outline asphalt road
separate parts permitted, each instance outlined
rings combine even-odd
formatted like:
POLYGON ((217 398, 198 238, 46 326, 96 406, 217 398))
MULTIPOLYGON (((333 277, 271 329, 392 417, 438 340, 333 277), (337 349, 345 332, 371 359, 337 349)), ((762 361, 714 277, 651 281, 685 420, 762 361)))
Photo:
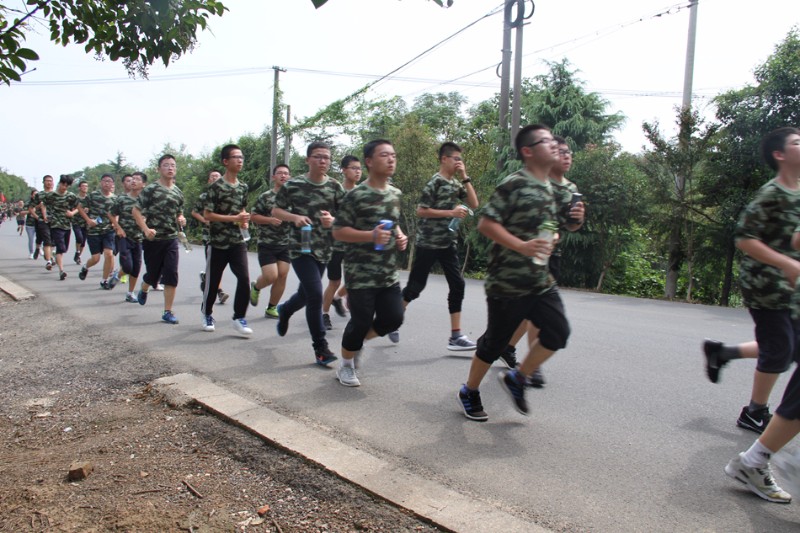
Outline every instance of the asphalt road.
MULTIPOLYGON (((112 343, 118 337, 136 340, 185 371, 196 373, 308 425, 411 470, 550 528, 589 531, 797 531, 800 524, 799 502, 785 506, 762 501, 725 476, 722 470, 728 459, 751 444, 757 435, 734 426, 740 409, 748 400, 754 365, 749 361, 734 362, 723 371, 721 384, 711 385, 704 376, 700 345, 706 335, 737 343, 752 338, 752 321, 744 310, 636 299, 567 290, 561 291, 574 332, 567 347, 545 365, 546 388, 530 391, 531 417, 520 416, 499 386, 494 369, 482 386, 483 403, 491 419, 486 424, 469 421, 461 413, 455 393, 466 377, 470 353, 456 354, 445 349, 449 326, 444 278, 433 276, 421 298, 409 306, 399 345, 380 338, 366 344, 360 388, 341 387, 331 370, 315 365, 303 313, 293 316, 286 338, 277 337, 274 321, 263 318, 263 307, 249 309, 253 337, 238 338, 229 322, 232 305, 216 306, 217 332, 200 331, 200 294, 197 275, 204 262, 201 247, 181 256, 181 277, 175 309, 180 326, 160 324, 161 294, 152 292, 146 307, 123 302, 124 290, 99 291, 99 267, 94 268, 85 282, 77 278, 78 267, 70 262, 68 279, 61 282, 39 262, 27 259, 26 237, 16 237, 14 223, 0 226, 0 274, 26 287, 78 319, 96 323, 112 343)), ((463 317, 464 332, 476 339, 486 325, 482 283, 468 280, 463 317)), ((346 320, 333 316, 334 330, 328 334, 331 348, 337 348, 346 320)), ((777 406, 788 376, 780 378, 771 402, 777 406)), ((232 293, 235 279, 227 272, 222 285, 232 293)), ((250 272, 257 273, 256 255, 250 254, 250 272)), ((287 293, 297 285, 292 275, 287 293)))

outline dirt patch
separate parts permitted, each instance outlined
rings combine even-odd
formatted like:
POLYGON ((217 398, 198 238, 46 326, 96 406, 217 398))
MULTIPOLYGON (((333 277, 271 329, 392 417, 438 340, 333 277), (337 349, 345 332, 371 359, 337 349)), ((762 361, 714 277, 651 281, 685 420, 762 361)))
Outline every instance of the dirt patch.
POLYGON ((438 531, 433 527, 311 464, 272 447, 240 429, 226 424, 197 407, 175 408, 168 406, 147 384, 155 378, 175 372, 145 354, 139 346, 113 337, 113 331, 82 322, 67 310, 53 309, 42 299, 14 302, 0 296, 0 312, 5 317, 0 326, 0 423, 0 531, 187 531, 191 532, 238 531, 349 531, 438 531), (84 480, 68 481, 70 465, 81 460, 91 464, 92 470, 84 480))

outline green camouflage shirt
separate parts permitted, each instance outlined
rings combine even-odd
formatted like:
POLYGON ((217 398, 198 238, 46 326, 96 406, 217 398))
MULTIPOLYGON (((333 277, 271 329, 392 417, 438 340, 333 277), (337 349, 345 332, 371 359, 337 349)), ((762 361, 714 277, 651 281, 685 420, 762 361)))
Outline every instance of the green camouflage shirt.
MULTIPOLYGON (((290 243, 289 233, 291 224, 287 222, 283 222, 278 226, 267 224, 261 224, 257 225, 258 231, 258 243, 276 247, 288 247, 290 243)), ((272 217, 272 210, 275 204, 276 192, 273 188, 260 195, 256 202, 253 213, 263 216, 272 217)))
MULTIPOLYGON (((78 213, 72 218, 72 225, 80 227, 85 229, 87 226, 85 221, 82 216, 78 213)), ((85 202, 86 197, 82 198, 76 195, 77 200, 79 205, 86 209, 85 202)))
POLYGON ((93 191, 84 199, 83 206, 90 220, 96 220, 100 217, 101 221, 96 226, 88 228, 87 234, 92 235, 100 235, 114 230, 108 215, 116 201, 116 196, 113 194, 107 197, 103 195, 101 191, 93 191))
MULTIPOLYGON (((344 273, 346 286, 351 289, 365 289, 389 287, 399 282, 398 269, 399 255, 396 248, 395 232, 393 230, 391 240, 385 245, 383 250, 375 250, 373 242, 361 243, 345 243, 344 273)), ((385 190, 378 190, 371 187, 365 181, 347 193, 344 197, 334 223, 334 228, 351 227, 358 230, 373 230, 381 220, 392 220, 395 225, 399 223, 401 211, 401 190, 389 184, 385 190)))
POLYGON ((35 193, 32 199, 29 201, 27 206, 28 208, 33 207, 35 212, 37 216, 41 217, 41 205, 50 194, 54 194, 54 191, 47 192, 43 191, 38 191, 40 192, 35 193))
MULTIPOLYGON (((425 186, 421 194, 418 206, 440 210, 451 210, 464 201, 468 195, 465 188, 457 178, 447 179, 437 172, 425 186)), ((416 246, 435 249, 448 248, 457 239, 458 233, 448 230, 452 218, 420 218, 417 225, 416 240, 416 246)))
MULTIPOLYGON (((737 242, 744 239, 757 239, 772 249, 796 260, 800 260, 800 252, 793 250, 791 246, 792 235, 800 220, 800 191, 787 190, 773 179, 760 188, 755 197, 742 214, 734 235, 737 242)), ((745 306, 754 309, 782 310, 789 309, 794 290, 780 269, 762 263, 745 254, 740 263, 740 283, 745 306)))
MULTIPOLYGON (((71 222, 72 218, 66 216, 66 211, 75 209, 78 204, 78 197, 73 193, 68 191, 62 195, 57 193, 49 194, 45 197, 44 201, 47 212, 49 224, 50 228, 64 229, 69 230, 71 227, 71 222)), ((74 217, 82 218, 77 212, 74 217)))
MULTIPOLYGON (((558 221, 558 208, 550 181, 543 182, 537 179, 526 170, 523 169, 501 180, 480 215, 500 224, 513 235, 525 241, 536 238, 540 226, 547 221, 558 221)), ((488 296, 515 297, 544 293, 555 284, 546 265, 537 265, 529 258, 494 242, 490 248, 485 287, 485 291, 488 296)))
POLYGON ((114 205, 111 210, 112 214, 118 217, 118 223, 125 232, 127 238, 136 242, 141 242, 143 239, 143 233, 136 223, 133 217, 132 212, 133 207, 137 204, 137 198, 124 194, 118 196, 114 205))
POLYGON ((177 217, 182 214, 184 203, 184 197, 182 191, 175 185, 166 188, 158 180, 144 187, 139 196, 137 202, 137 207, 146 219, 148 227, 157 231, 154 240, 172 240, 177 238, 178 228, 177 217))
MULTIPOLYGON (((297 215, 306 216, 312 220, 311 255, 319 262, 326 263, 330 260, 332 249, 331 229, 322 227, 319 218, 321 210, 329 211, 335 218, 344 194, 344 190, 341 184, 336 180, 326 176, 322 183, 316 184, 309 180, 306 174, 287 181, 277 193, 274 206, 297 215)), ((300 256, 300 228, 291 224, 291 234, 290 254, 292 258, 300 256)))
MULTIPOLYGON (((226 215, 237 215, 247 207, 248 185, 238 180, 236 184, 231 184, 222 178, 209 185, 205 193, 204 209, 217 214, 226 215)), ((209 228, 210 237, 209 242, 212 247, 226 249, 245 242, 242 237, 240 227, 237 223, 212 221, 209 228)))
MULTIPOLYGON (((569 211, 573 193, 579 193, 577 186, 572 182, 565 178, 563 185, 552 180, 550 181, 556 200, 560 207, 559 210, 559 219, 563 221, 560 227, 563 229, 569 217, 569 211)), ((553 251, 552 255, 560 256, 562 252, 561 247, 559 242, 553 251)))
MULTIPOLYGON (((207 197, 206 192, 202 192, 199 196, 195 204, 194 211, 204 217, 204 207, 207 197)), ((204 244, 208 244, 210 240, 209 228, 208 224, 200 223, 201 227, 201 239, 204 244)))

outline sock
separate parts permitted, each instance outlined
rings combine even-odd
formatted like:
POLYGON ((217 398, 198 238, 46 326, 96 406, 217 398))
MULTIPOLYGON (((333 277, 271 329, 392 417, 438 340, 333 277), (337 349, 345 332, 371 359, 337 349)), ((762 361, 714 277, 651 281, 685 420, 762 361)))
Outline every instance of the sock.
POLYGON ((773 452, 763 445, 760 440, 756 440, 753 444, 743 455, 741 459, 744 465, 749 468, 766 468, 773 452))
POLYGON ((344 367, 354 367, 354 359, 347 359, 343 357, 342 357, 341 361, 341 365, 344 367))
POLYGON ((275 308, 277 304, 273 304, 271 301, 268 305, 269 310, 270 309, 275 308))
POLYGON ((738 345, 723 345, 720 350, 719 357, 722 361, 727 361, 737 359, 741 359, 741 354, 738 345))
POLYGON ((748 406, 748 410, 750 413, 767 408, 768 404, 761 404, 751 400, 748 406))
POLYGON ((455 330, 451 330, 451 339, 456 339, 461 336, 461 330, 459 329, 453 329, 455 330))

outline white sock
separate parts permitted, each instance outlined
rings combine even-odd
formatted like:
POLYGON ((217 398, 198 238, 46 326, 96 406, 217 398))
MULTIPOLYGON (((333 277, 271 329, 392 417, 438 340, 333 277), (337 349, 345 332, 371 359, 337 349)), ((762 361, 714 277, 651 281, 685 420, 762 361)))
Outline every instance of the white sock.
POLYGON ((750 448, 746 451, 742 457, 742 463, 749 468, 765 468, 768 464, 771 456, 774 452, 770 450, 761 443, 760 440, 756 440, 750 448))
POLYGON ((347 359, 343 357, 342 356, 341 363, 342 366, 354 368, 354 359, 347 359))

